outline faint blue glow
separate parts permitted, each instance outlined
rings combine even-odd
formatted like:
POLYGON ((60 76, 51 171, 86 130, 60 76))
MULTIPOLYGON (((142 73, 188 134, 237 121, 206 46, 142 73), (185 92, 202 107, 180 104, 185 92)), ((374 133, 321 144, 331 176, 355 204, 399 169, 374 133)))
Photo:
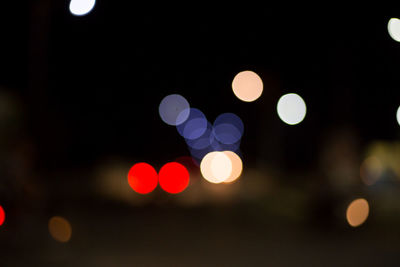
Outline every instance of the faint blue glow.
POLYGON ((71 13, 76 16, 83 16, 89 13, 93 8, 95 4, 95 0, 71 0, 69 7, 71 13))
POLYGON ((278 115, 283 122, 290 125, 294 125, 299 123, 302 122, 305 117, 306 113, 306 105, 303 99, 298 95, 293 93, 288 93, 290 94, 283 95, 279 100, 277 105, 277 109, 278 115))
POLYGON ((176 126, 181 124, 186 121, 189 116, 190 110, 190 106, 187 100, 183 96, 176 94, 172 94, 163 98, 159 106, 159 114, 162 120, 167 124, 176 126))
POLYGON ((195 139, 185 139, 186 142, 189 147, 195 149, 200 150, 205 148, 211 145, 212 139, 212 125, 209 123, 207 123, 207 128, 203 134, 199 137, 195 139))
POLYGON ((204 114, 199 110, 194 108, 190 108, 189 117, 181 124, 177 125, 177 129, 180 135, 186 139, 192 140, 196 139, 200 137, 206 132, 208 124, 208 122, 204 114))
POLYGON ((397 18, 391 18, 388 23, 388 30, 389 34, 394 41, 400 42, 400 20, 397 18))
POLYGON ((213 134, 218 141, 223 144, 233 144, 238 142, 241 138, 244 130, 244 126, 242 120, 236 115, 232 113, 223 113, 217 117, 213 125, 213 134))

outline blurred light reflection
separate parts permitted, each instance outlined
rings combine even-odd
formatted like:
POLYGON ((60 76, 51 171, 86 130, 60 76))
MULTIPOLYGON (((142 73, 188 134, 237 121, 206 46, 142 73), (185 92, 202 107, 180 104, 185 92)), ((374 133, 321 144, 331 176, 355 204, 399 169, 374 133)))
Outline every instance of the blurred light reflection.
POLYGON ((62 242, 64 243, 69 241, 71 237, 72 233, 72 229, 70 224, 69 221, 62 217, 58 216, 53 216, 49 221, 48 226, 50 234, 56 241, 62 242))
POLYGON ((368 217, 369 213, 369 206, 367 201, 363 198, 359 198, 351 202, 347 209, 346 213, 346 217, 348 222, 352 227, 356 227, 359 226, 365 222, 368 217))
POLYGON ((281 120, 287 124, 291 125, 295 125, 300 123, 301 122, 302 122, 305 117, 306 113, 306 105, 303 99, 298 95, 293 93, 289 93, 282 96, 279 100, 277 106, 277 111, 279 116, 281 120))
POLYGON ((2 206, 0 204, 0 226, 3 225, 3 224, 5 220, 5 212, 2 206))
POLYGON ((189 116, 190 110, 189 111, 190 106, 187 100, 183 96, 176 94, 172 94, 163 98, 159 106, 159 114, 162 120, 167 124, 175 126, 181 124, 186 121, 189 116))
POLYGON ((263 84, 262 80, 255 72, 251 71, 242 71, 235 76, 232 82, 232 87, 233 91, 237 98, 243 101, 247 102, 251 102, 257 100, 261 95, 263 91, 263 84))
POLYGON ((388 23, 388 30, 389 34, 394 41, 400 42, 400 20, 397 18, 391 18, 388 23))
POLYGON ((71 0, 69 7, 71 13, 76 16, 82 16, 88 14, 93 8, 95 4, 95 0, 71 0))

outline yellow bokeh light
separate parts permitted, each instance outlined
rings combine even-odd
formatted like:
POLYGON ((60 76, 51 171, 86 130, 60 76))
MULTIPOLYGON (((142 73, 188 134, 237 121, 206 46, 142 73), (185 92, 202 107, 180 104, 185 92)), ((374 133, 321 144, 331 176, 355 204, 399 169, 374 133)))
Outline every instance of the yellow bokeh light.
POLYGON ((232 88, 235 95, 241 100, 246 102, 250 102, 254 101, 260 97, 263 91, 263 83, 261 78, 255 72, 251 71, 242 71, 235 76, 232 83, 232 88))
POLYGON ((360 170, 360 176, 363 182, 367 185, 372 185, 376 182, 377 182, 380 177, 381 176, 383 171, 383 167, 382 163, 379 158, 378 158, 374 156, 369 156, 371 157, 366 158, 361 165, 360 170))
POLYGON ((351 202, 347 209, 346 213, 346 217, 348 222, 352 227, 356 227, 359 226, 365 222, 368 217, 369 213, 369 206, 367 200, 363 199, 362 197, 351 202))
POLYGON ((224 182, 225 183, 231 183, 237 180, 240 176, 242 172, 243 168, 243 164, 241 159, 235 152, 229 151, 224 151, 223 153, 228 156, 232 164, 232 171, 230 175, 224 182))
POLYGON ((232 172, 232 163, 229 157, 223 152, 218 151, 214 151, 207 154, 202 160, 200 166, 200 170, 203 177, 208 181, 212 183, 221 183, 228 179, 232 172))
POLYGON ((58 216, 53 216, 49 221, 48 226, 50 234, 56 241, 63 242, 67 242, 70 240, 72 233, 72 229, 70 223, 65 218, 58 216))

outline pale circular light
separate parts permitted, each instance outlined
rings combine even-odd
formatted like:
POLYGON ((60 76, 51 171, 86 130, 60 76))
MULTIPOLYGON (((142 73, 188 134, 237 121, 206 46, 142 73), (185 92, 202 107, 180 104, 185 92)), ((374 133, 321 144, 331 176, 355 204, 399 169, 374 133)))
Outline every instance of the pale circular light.
POLYGON ((235 76, 232 82, 232 87, 233 91, 237 98, 241 100, 246 102, 250 102, 254 101, 260 97, 263 91, 263 83, 261 78, 255 72, 251 71, 242 71, 235 76))
POLYGON ((72 229, 70 223, 65 218, 58 216, 53 216, 49 221, 48 225, 49 231, 52 237, 56 240, 60 242, 67 242, 70 240, 72 233, 72 229))
POLYGON ((69 7, 71 13, 76 16, 82 16, 88 14, 93 8, 95 4, 95 0, 71 0, 69 7))
POLYGON ((161 118, 166 124, 176 126, 181 124, 187 120, 189 116, 190 112, 190 106, 187 100, 183 96, 176 94, 172 94, 163 98, 159 106, 159 114, 161 118))
POLYGON ((278 115, 283 122, 290 125, 295 125, 301 122, 302 122, 305 117, 306 113, 306 105, 303 99, 298 95, 293 93, 288 93, 290 94, 283 95, 279 100, 277 105, 277 109, 278 115))
POLYGON ((212 183, 221 183, 225 181, 225 180, 229 178, 232 172, 232 163, 230 159, 227 155, 222 152, 218 151, 214 151, 209 153, 205 155, 200 164, 200 170, 203 177, 208 181, 212 183))
POLYGON ((388 30, 389 34, 394 41, 400 42, 400 20, 397 18, 391 18, 388 23, 388 30))
POLYGON ((365 222, 368 217, 369 213, 369 206, 367 200, 363 199, 362 197, 351 202, 347 209, 346 214, 346 218, 348 222, 352 227, 356 227, 359 226, 365 222))
POLYGON ((240 176, 242 172, 243 168, 243 164, 241 159, 235 152, 231 151, 223 151, 223 153, 229 157, 232 164, 232 171, 230 175, 224 182, 225 183, 231 183, 237 180, 240 176))
POLYGON ((400 125, 400 105, 398 109, 397 108, 397 112, 396 116, 398 124, 400 125))

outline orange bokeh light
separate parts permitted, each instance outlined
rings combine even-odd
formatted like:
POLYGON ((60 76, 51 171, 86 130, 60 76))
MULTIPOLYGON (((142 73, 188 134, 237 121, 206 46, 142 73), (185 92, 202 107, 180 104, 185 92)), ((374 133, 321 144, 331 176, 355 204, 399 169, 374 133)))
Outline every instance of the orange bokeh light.
POLYGON ((141 162, 133 165, 128 174, 128 182, 131 188, 136 192, 142 194, 147 194, 153 191, 157 187, 158 181, 158 176, 156 171, 151 165, 147 163, 141 162))
POLYGON ((179 163, 175 162, 171 162, 166 164, 160 169, 159 174, 159 182, 162 189, 167 192, 172 194, 176 194, 181 192, 185 190, 189 183, 190 176, 188 171, 185 166, 179 163))
POLYGON ((5 212, 2 206, 0 204, 0 226, 4 223, 5 219, 5 212))

